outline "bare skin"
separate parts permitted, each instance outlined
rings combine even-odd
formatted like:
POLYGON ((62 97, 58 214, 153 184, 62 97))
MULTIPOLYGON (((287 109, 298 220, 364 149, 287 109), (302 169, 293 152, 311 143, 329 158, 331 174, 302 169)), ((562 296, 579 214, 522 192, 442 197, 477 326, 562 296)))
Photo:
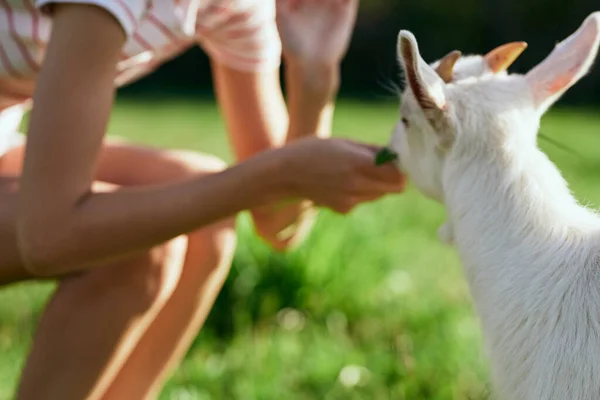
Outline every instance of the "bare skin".
MULTIPOLYGON (((303 218, 297 204, 282 210, 273 204, 298 198, 345 213, 360 203, 402 191, 403 179, 394 167, 373 167, 374 147, 337 139, 320 139, 329 135, 336 83, 336 67, 319 61, 319 57, 292 57, 286 78, 290 84, 288 119, 275 72, 267 73, 241 73, 220 65, 213 65, 218 95, 239 164, 229 168, 215 158, 192 153, 150 149, 126 144, 102 144, 114 96, 113 80, 116 61, 125 38, 120 27, 107 12, 91 6, 57 5, 54 10, 52 37, 34 95, 35 106, 29 127, 27 149, 17 148, 0 159, 0 284, 29 279, 60 279, 57 290, 45 309, 19 387, 17 399, 151 399, 157 396, 164 380, 182 357, 206 317, 227 274, 235 246, 234 215, 241 210, 252 209, 257 230, 277 248, 285 248, 291 241, 278 239, 276 234, 291 221, 303 218), (320 70, 319 84, 307 85, 316 68, 320 70)), ((302 37, 302 24, 290 36, 302 37)), ((283 34, 284 53, 288 42, 283 34)))

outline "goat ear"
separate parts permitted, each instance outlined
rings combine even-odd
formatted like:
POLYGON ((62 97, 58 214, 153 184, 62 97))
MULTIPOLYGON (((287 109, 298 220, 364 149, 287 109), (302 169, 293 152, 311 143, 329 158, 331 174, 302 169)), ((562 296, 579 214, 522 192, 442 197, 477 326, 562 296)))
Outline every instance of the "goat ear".
POLYGON ((399 61, 402 65, 409 88, 424 111, 444 110, 446 106, 446 100, 444 91, 445 83, 435 70, 426 63, 420 55, 416 39, 412 33, 408 31, 403 30, 399 33, 397 49, 399 61))
POLYGON ((526 79, 533 95, 534 105, 539 112, 543 113, 555 102, 573 85, 588 72, 596 56, 600 42, 600 12, 594 12, 586 18, 578 30, 557 45, 549 56, 526 74, 526 79))

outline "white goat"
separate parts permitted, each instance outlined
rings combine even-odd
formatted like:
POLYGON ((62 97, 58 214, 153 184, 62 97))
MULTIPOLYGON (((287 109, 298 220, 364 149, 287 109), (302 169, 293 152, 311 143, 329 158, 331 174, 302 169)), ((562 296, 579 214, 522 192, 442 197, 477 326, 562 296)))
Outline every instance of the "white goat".
POLYGON ((401 119, 395 127, 390 147, 399 154, 398 165, 425 195, 444 203, 449 218, 440 232, 442 240, 453 243, 459 252, 481 324, 491 365, 494 390, 500 398, 508 400, 600 400, 600 216, 577 203, 557 168, 536 145, 536 138, 541 116, 559 97, 588 71, 596 55, 600 40, 600 11, 587 17, 575 33, 557 45, 547 58, 525 75, 507 74, 502 71, 513 59, 503 62, 499 68, 486 68, 482 57, 459 59, 456 51, 430 67, 421 57, 415 37, 409 31, 401 31, 398 40, 398 56, 408 84, 401 101, 401 119))

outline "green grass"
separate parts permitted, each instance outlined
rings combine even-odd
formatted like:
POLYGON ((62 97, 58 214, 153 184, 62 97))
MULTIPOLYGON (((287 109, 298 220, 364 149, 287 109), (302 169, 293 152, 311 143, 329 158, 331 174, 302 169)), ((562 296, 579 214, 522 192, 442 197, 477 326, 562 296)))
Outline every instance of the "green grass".
MULTIPOLYGON (((487 399, 488 375, 486 360, 482 353, 480 332, 455 251, 439 243, 434 232, 444 219, 443 207, 426 200, 411 187, 404 195, 360 207, 347 218, 323 212, 312 235, 302 247, 286 255, 272 253, 253 233, 246 215, 239 219, 240 241, 232 272, 208 321, 184 361, 166 386, 160 399, 233 399, 237 400, 388 399, 487 399)), ((187 102, 143 103, 120 102, 111 124, 111 132, 140 142, 209 151, 231 161, 218 111, 212 104, 187 102)), ((562 169, 579 200, 596 205, 600 199, 600 118, 584 111, 554 111, 543 120, 542 132, 549 137, 567 144, 582 155, 576 157, 542 141, 541 145, 562 169)), ((50 284, 24 284, 1 290, 0 298, 0 399, 10 399, 42 304, 54 287, 50 284)), ((366 104, 342 102, 336 115, 335 129, 340 135, 385 144, 397 115, 395 104, 366 104)))

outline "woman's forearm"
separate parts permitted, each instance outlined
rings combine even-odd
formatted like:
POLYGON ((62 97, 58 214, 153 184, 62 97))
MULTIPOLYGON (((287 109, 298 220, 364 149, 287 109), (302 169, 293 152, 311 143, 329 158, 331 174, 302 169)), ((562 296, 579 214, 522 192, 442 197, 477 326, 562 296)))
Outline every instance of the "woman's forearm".
POLYGON ((286 65, 285 77, 286 81, 289 118, 287 141, 293 140, 310 135, 325 137, 331 134, 335 101, 339 85, 339 65, 303 65, 299 63, 291 62, 286 65))
MULTIPOLYGON (((289 121, 286 142, 290 142, 307 136, 316 135, 320 137, 328 137, 331 133, 335 98, 339 84, 339 67, 308 66, 288 61, 285 72, 289 121)), ((272 244, 276 249, 283 249, 292 244, 296 243, 304 237, 312 223, 314 212, 307 208, 306 202, 297 202, 288 205, 275 204, 253 211, 254 220, 260 234, 272 244)))
POLYGON ((262 151, 283 145, 285 141, 286 130, 288 125, 288 117, 281 89, 279 78, 279 70, 255 72, 238 71, 223 64, 213 63, 213 73, 219 105, 224 118, 231 144, 237 160, 241 161, 262 151))
MULTIPOLYGON (((286 64, 286 77, 288 100, 288 113, 282 96, 278 71, 254 73, 241 72, 217 63, 213 67, 220 106, 225 117, 232 144, 238 160, 243 160, 257 153, 309 135, 330 136, 334 105, 333 103, 339 82, 338 68, 324 68, 302 67, 294 62, 286 64)), ((277 235, 287 228, 298 223, 302 213, 302 205, 298 203, 283 207, 278 204, 269 204, 265 207, 252 207, 253 219, 259 233, 274 246, 279 248, 283 247, 295 237, 293 233, 285 240, 280 240, 277 235)))
POLYGON ((251 160, 220 173, 175 184, 150 187, 126 188, 108 192, 91 192, 66 212, 51 214, 40 212, 41 218, 34 217, 19 221, 23 255, 27 266, 37 275, 54 275, 85 269, 87 265, 109 258, 125 255, 136 249, 145 249, 161 243, 183 233, 189 232, 235 214, 245 209, 258 207, 283 198, 283 182, 280 178, 282 167, 280 159, 276 154, 269 154, 251 160))

